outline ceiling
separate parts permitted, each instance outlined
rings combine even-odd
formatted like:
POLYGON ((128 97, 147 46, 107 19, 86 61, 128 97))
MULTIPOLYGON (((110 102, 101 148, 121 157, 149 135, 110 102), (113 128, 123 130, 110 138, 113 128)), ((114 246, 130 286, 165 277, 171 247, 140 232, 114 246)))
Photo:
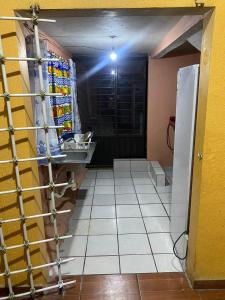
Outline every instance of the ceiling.
POLYGON ((163 56, 164 58, 169 57, 175 57, 185 55, 199 53, 201 52, 192 45, 192 44, 187 41, 185 42, 179 46, 175 48, 163 56))
POLYGON ((55 14, 45 12, 45 17, 50 17, 56 19, 56 23, 40 23, 40 29, 49 35, 74 55, 100 55, 111 50, 112 44, 112 40, 109 36, 117 36, 114 40, 114 45, 117 49, 130 54, 146 54, 150 52, 179 20, 183 16, 170 16, 172 15, 160 16, 150 15, 138 13, 124 15, 115 11, 103 11, 99 13, 92 14, 84 13, 76 15, 75 13, 72 14, 62 10, 60 13, 55 14))

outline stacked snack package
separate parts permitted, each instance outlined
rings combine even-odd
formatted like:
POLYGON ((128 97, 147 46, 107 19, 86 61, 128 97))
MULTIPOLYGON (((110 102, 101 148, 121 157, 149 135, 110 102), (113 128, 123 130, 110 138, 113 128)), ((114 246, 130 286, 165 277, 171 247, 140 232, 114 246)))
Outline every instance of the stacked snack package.
POLYGON ((62 59, 64 58, 58 57, 54 52, 49 52, 50 58, 59 58, 59 61, 49 62, 48 65, 48 74, 49 88, 49 92, 57 93, 61 93, 63 97, 51 97, 51 103, 53 111, 54 120, 56 125, 62 125, 65 127, 58 130, 59 143, 60 141, 61 143, 63 134, 72 132, 72 102, 71 87, 70 70, 70 66, 69 61, 62 59))

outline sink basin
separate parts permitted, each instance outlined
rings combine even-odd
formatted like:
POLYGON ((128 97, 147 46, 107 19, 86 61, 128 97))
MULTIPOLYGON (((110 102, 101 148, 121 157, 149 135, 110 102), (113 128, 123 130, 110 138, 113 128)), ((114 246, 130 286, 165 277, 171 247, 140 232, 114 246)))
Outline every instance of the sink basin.
POLYGON ((61 154, 65 154, 67 155, 66 157, 53 159, 53 163, 56 164, 71 164, 75 163, 86 164, 90 163, 94 152, 95 151, 96 143, 94 142, 93 141, 90 145, 89 149, 76 149, 64 151, 62 149, 61 154))

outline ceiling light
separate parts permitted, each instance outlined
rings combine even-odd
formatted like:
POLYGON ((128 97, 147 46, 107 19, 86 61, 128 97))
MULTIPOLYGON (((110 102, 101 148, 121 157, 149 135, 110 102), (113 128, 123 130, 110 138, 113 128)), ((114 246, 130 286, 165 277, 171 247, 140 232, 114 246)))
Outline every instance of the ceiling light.
POLYGON ((113 49, 110 54, 110 58, 112 61, 116 61, 117 59, 117 54, 113 49))
POLYGON ((116 70, 114 69, 111 70, 111 75, 116 75, 116 70))
POLYGON ((112 61, 116 61, 117 59, 117 54, 115 50, 114 41, 116 37, 117 36, 112 36, 110 37, 112 41, 112 49, 109 56, 112 61))

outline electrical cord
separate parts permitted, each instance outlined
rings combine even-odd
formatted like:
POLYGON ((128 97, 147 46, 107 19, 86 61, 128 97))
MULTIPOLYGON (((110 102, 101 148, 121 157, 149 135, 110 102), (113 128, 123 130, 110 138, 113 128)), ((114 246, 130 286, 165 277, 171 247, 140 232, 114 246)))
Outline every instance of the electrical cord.
POLYGON ((185 256, 181 257, 178 256, 180 255, 178 255, 176 250, 176 246, 178 242, 183 235, 188 234, 188 232, 186 229, 185 231, 180 234, 180 235, 174 243, 173 248, 173 252, 176 257, 181 260, 185 260, 187 256, 187 254, 188 246, 186 249, 185 256))

